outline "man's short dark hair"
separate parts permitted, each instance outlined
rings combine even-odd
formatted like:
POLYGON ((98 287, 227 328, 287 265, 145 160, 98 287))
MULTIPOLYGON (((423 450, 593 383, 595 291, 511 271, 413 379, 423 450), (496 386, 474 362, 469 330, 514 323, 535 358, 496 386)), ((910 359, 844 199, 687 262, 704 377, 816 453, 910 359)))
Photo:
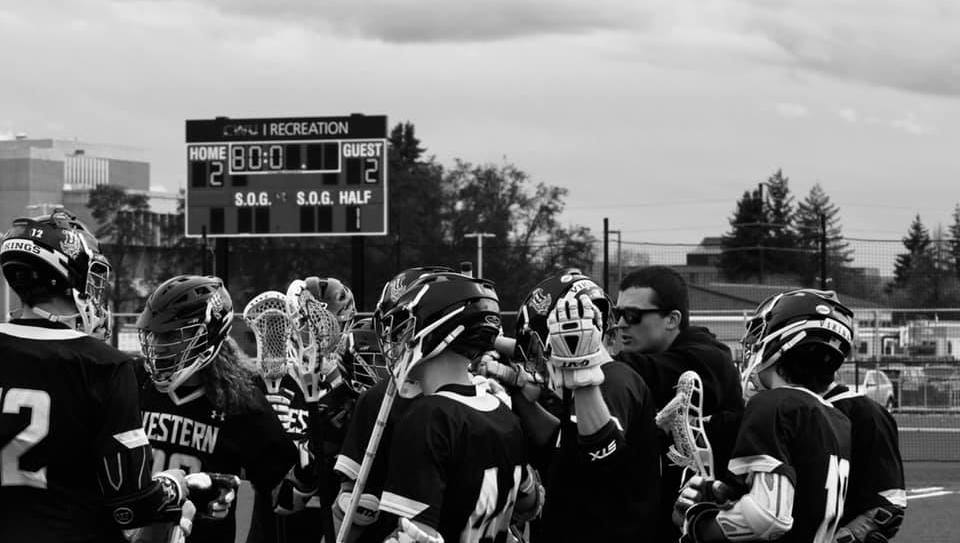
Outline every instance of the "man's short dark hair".
POLYGON ((648 266, 633 271, 624 276, 621 282, 619 290, 623 291, 632 288, 651 288, 653 292, 652 303, 665 311, 678 310, 681 314, 680 330, 685 329, 689 326, 689 301, 687 285, 683 277, 672 268, 665 266, 648 266))

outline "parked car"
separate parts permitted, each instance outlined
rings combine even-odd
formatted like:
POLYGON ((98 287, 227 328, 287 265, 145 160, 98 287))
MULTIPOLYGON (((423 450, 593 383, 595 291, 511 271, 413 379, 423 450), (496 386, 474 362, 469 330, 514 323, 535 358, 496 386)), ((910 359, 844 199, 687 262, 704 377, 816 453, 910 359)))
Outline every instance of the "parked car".
POLYGON ((888 410, 892 410, 896 405, 896 398, 893 385, 888 376, 880 370, 867 370, 863 369, 859 371, 860 384, 855 383, 855 367, 843 367, 837 373, 837 381, 847 386, 855 392, 861 393, 877 402, 888 410))

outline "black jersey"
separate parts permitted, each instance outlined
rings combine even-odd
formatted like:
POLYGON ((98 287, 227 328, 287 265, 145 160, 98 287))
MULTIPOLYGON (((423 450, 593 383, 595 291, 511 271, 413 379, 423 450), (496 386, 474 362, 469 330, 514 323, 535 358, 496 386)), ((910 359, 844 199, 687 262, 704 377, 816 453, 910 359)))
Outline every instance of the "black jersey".
POLYGON ((544 484, 547 497, 541 521, 537 524, 535 541, 629 541, 637 543, 657 540, 656 516, 658 511, 660 487, 660 464, 657 428, 654 421, 656 409, 651 392, 639 375, 624 363, 614 361, 603 365, 604 381, 600 386, 603 398, 613 419, 609 425, 592 436, 579 436, 573 412, 561 418, 560 434, 549 462, 544 484))
POLYGON ((813 392, 800 387, 782 387, 758 392, 747 404, 728 470, 744 484, 751 473, 775 473, 785 475, 794 485, 793 528, 778 541, 785 543, 832 543, 842 514, 848 483, 851 456, 850 421, 839 411, 813 392))
POLYGON ((140 425, 137 381, 130 358, 103 342, 51 321, 30 319, 0 324, 0 452, 3 456, 0 477, 0 541, 28 541, 32 543, 111 541, 122 536, 105 515, 104 494, 111 497, 134 493, 151 484, 149 471, 139 469, 150 451, 140 425), (131 466, 132 454, 139 454, 131 466))
MULTIPOLYGON (((259 391, 254 392, 259 396, 252 403, 255 407, 243 413, 227 414, 217 408, 206 395, 181 405, 175 405, 168 394, 158 392, 151 384, 142 390, 142 413, 143 427, 154 450, 153 471, 176 468, 191 472, 203 471, 241 475, 241 469, 257 491, 269 493, 285 476, 296 460, 296 448, 288 438, 273 411, 259 391)), ((233 542, 235 537, 235 507, 224 521, 196 521, 189 542, 233 542)))
MULTIPOLYGON (((385 395, 389 380, 385 379, 361 394, 357 401, 334 469, 347 478, 355 481, 359 473, 367 445, 376 423, 377 416, 385 395)), ((387 469, 393 429, 396 424, 406 413, 409 406, 413 400, 396 395, 383 430, 379 446, 362 492, 379 497, 382 491, 387 469)), ((364 528, 357 543, 380 543, 396 528, 395 519, 383 514, 377 522, 364 528)))
POLYGON ((906 507, 903 466, 899 445, 897 424, 892 415, 874 400, 853 392, 843 385, 837 385, 825 394, 824 398, 841 411, 850 419, 852 426, 851 438, 852 454, 849 484, 841 526, 868 510, 878 507, 892 505, 906 507))
POLYGON ((470 385, 446 385, 435 393, 414 400, 405 415, 396 425, 391 443, 388 471, 379 510, 423 523, 436 529, 446 541, 458 541, 462 543, 497 542, 505 540, 520 487, 529 485, 524 436, 518 419, 502 401, 481 387, 470 385))

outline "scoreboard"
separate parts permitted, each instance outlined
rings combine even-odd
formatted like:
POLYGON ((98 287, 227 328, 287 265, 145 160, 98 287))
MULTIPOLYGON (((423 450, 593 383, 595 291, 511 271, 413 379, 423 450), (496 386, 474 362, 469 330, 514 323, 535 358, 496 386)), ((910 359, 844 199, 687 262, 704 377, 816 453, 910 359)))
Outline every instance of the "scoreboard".
POLYGON ((387 116, 350 115, 341 117, 310 117, 290 118, 187 120, 186 125, 187 182, 185 199, 187 237, 234 237, 369 235, 385 235, 387 231, 387 116))

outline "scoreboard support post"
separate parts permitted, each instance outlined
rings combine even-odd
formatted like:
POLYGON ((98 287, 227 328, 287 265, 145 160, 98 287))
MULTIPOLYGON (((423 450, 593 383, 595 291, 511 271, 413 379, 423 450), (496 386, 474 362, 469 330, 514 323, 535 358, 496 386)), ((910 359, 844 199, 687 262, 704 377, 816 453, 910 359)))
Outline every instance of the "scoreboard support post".
POLYGON ((201 259, 201 275, 206 276, 211 275, 211 273, 208 258, 209 257, 208 250, 208 243, 206 227, 205 224, 202 228, 201 259))
POLYGON ((224 287, 229 289, 229 239, 227 238, 218 238, 216 242, 214 274, 222 280, 224 287))
POLYGON ((360 312, 365 310, 365 286, 364 282, 365 272, 365 236, 352 236, 351 241, 352 247, 351 284, 357 308, 360 312))

